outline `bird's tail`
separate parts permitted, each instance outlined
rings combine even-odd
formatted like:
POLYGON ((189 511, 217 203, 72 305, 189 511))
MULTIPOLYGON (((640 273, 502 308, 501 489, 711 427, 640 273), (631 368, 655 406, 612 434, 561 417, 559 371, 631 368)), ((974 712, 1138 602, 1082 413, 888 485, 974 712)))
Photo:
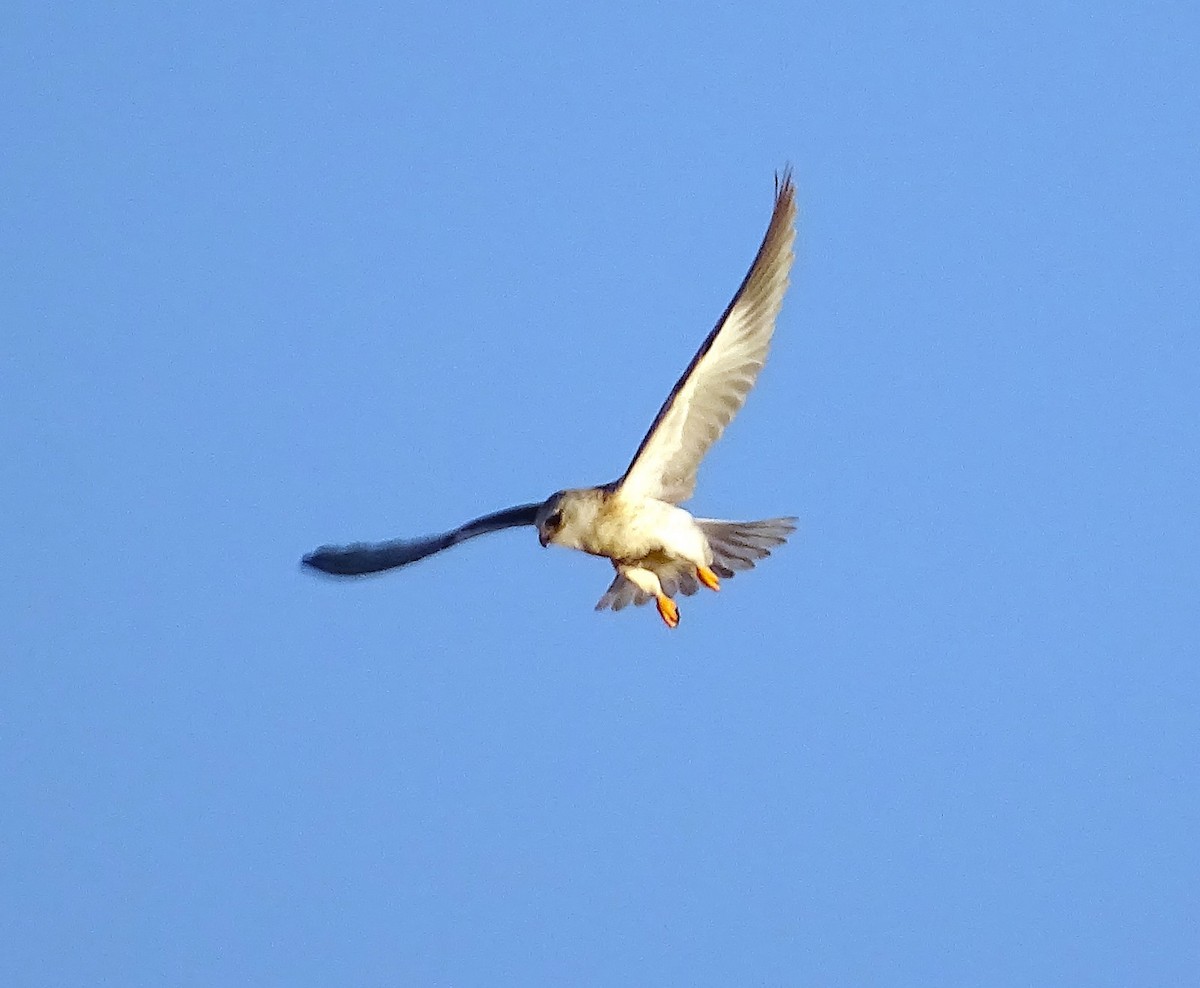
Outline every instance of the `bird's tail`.
POLYGON ((797 520, 794 516, 747 522, 738 522, 709 519, 695 519, 706 537, 713 552, 713 569, 721 578, 730 578, 737 572, 752 569, 757 561, 767 557, 774 548, 783 544, 796 528, 797 520))
MULTIPOLYGON (((786 517, 750 522, 736 522, 708 519, 696 519, 713 552, 712 570, 724 580, 733 577, 736 572, 752 569, 757 561, 767 557, 774 548, 782 544, 795 529, 797 518, 786 517)), ((636 586, 619 572, 596 606, 596 610, 612 609, 618 612, 629 605, 640 606, 652 600, 651 596, 636 586)), ((657 569, 664 593, 673 598, 678 591, 689 596, 699 591, 699 582, 688 564, 679 559, 674 566, 657 569)))

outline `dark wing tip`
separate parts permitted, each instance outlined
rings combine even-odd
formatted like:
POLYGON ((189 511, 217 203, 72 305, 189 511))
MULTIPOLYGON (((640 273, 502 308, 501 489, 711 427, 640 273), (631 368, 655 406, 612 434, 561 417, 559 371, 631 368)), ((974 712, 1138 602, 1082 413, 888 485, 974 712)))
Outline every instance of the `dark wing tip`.
POLYGON ((403 540, 381 543, 359 543, 343 546, 323 546, 304 556, 302 560, 303 565, 332 576, 359 576, 381 572, 407 565, 448 546, 451 542, 445 535, 431 539, 412 542, 403 540))
POLYGON ((377 543, 356 543, 342 546, 330 545, 323 546, 304 556, 302 565, 333 576, 360 576, 404 567, 472 538, 512 527, 534 525, 541 502, 513 507, 484 516, 448 532, 416 539, 398 539, 377 543))
POLYGON ((329 575, 342 576, 360 575, 374 571, 368 564, 370 553, 352 546, 347 547, 323 546, 303 556, 301 565, 329 575))
POLYGON ((777 202, 785 198, 790 199, 794 197, 795 188, 793 178, 793 169, 790 164, 786 164, 783 168, 775 174, 775 194, 777 202))

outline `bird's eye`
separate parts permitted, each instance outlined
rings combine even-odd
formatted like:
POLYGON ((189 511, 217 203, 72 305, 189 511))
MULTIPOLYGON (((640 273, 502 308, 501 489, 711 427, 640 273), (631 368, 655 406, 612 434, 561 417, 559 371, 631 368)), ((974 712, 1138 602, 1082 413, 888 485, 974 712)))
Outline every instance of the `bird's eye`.
POLYGON ((561 526, 563 519, 562 510, 557 510, 545 519, 545 526, 550 529, 556 529, 561 526))

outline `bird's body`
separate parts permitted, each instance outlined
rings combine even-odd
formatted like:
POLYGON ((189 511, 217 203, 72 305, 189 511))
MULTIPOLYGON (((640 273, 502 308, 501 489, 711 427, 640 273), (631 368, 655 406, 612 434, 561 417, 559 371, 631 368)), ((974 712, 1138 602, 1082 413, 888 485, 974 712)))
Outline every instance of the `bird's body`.
POLYGON ((694 560, 696 566, 707 565, 711 560, 711 552, 703 535, 690 513, 680 507, 652 498, 630 498, 604 487, 595 487, 561 492, 558 504, 564 507, 564 524, 546 542, 609 559, 616 565, 637 565, 650 558, 662 554, 694 560))
POLYGON ((679 623, 676 593, 693 594, 703 585, 717 591, 720 579, 753 567, 795 529, 792 517, 742 523, 696 518, 678 505, 692 496, 699 462, 742 405, 764 362, 788 279, 794 238, 794 191, 789 175, 777 182, 775 206, 765 239, 738 292, 668 397, 623 476, 607 485, 559 491, 541 503, 523 505, 477 519, 448 532, 418 540, 322 547, 304 558, 306 565, 337 576, 361 575, 404 566, 476 536, 505 528, 528 525, 536 526, 542 546, 554 544, 611 560, 617 575, 596 607, 617 609, 654 600, 664 621, 671 628, 679 623))

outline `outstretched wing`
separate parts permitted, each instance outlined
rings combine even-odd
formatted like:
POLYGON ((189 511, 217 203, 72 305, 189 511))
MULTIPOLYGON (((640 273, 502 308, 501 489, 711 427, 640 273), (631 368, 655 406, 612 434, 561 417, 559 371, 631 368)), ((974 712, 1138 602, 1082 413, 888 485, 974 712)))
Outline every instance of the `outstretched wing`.
POLYGON ((342 546, 323 546, 303 558, 303 564, 328 574, 339 576, 360 576, 402 567, 476 537, 509 528, 534 525, 540 502, 514 507, 478 518, 448 532, 412 540, 399 539, 380 543, 358 543, 342 546))
POLYGON ((721 319, 717 323, 666 400, 616 489, 638 496, 679 503, 692 496, 699 462, 742 406, 765 361, 793 259, 795 200, 790 171, 776 178, 776 198, 770 224, 752 266, 721 319))

